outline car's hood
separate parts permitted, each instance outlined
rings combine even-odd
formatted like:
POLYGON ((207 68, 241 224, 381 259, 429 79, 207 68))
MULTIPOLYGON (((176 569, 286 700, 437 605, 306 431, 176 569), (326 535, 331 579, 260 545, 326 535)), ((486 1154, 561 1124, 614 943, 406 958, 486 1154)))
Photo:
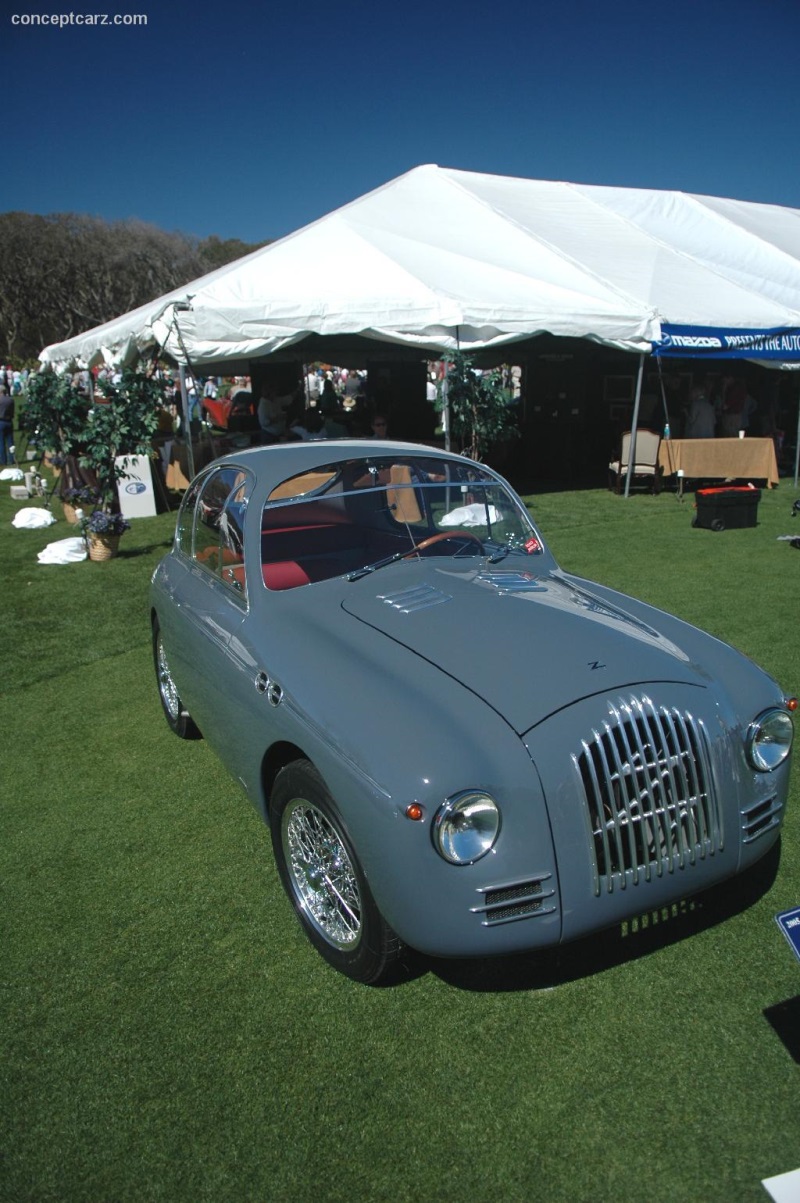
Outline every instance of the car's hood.
POLYGON ((552 713, 581 698, 638 684, 667 681, 706 686, 708 680, 680 647, 622 608, 626 599, 620 596, 620 608, 559 573, 536 576, 533 571, 501 566, 463 567, 450 560, 446 566, 423 562, 402 562, 348 584, 342 609, 432 663, 485 700, 521 734, 552 713))

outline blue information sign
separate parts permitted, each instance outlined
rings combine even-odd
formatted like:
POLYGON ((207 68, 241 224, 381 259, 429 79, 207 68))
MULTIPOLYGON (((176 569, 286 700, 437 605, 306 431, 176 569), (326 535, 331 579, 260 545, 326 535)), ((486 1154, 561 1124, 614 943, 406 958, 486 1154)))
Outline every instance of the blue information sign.
POLYGON ((775 916, 777 922, 782 931, 792 948, 796 956, 800 961, 800 906, 791 910, 780 913, 775 916))

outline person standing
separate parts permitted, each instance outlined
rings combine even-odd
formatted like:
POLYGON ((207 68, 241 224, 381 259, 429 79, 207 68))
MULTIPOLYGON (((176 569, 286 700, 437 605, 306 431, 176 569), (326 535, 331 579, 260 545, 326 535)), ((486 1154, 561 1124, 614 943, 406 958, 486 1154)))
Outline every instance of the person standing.
POLYGON ((690 395, 690 404, 686 419, 684 433, 685 438, 696 438, 709 439, 714 437, 716 418, 714 408, 706 395, 704 388, 698 386, 692 389, 690 395))
POLYGON ((317 371, 313 369, 309 369, 305 379, 306 391, 306 407, 309 407, 319 399, 321 384, 317 371))
POLYGON ((15 413, 15 403, 5 384, 0 384, 0 465, 13 465, 13 457, 12 448, 14 440, 13 426, 15 413))
POLYGON ((744 381, 737 377, 730 384, 724 393, 721 418, 721 432, 724 437, 736 438, 742 426, 744 409, 747 398, 747 391, 744 381))

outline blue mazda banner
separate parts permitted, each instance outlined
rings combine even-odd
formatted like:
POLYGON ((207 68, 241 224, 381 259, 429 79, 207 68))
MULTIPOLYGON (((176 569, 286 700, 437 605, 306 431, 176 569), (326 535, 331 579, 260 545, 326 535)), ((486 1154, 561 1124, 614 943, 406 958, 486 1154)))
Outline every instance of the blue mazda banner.
POLYGON ((738 329, 666 324, 662 325, 662 341, 653 344, 653 353, 658 356, 673 357, 691 357, 759 359, 778 361, 800 361, 800 328, 754 329, 738 329))

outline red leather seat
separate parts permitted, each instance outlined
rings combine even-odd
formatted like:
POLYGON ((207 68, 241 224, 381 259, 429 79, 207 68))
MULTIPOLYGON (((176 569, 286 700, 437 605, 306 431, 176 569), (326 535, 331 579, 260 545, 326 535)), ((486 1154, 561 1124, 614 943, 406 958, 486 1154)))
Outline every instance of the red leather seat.
POLYGON ((262 564, 263 579, 268 589, 275 591, 286 590, 310 583, 311 578, 296 561, 280 561, 262 564))

